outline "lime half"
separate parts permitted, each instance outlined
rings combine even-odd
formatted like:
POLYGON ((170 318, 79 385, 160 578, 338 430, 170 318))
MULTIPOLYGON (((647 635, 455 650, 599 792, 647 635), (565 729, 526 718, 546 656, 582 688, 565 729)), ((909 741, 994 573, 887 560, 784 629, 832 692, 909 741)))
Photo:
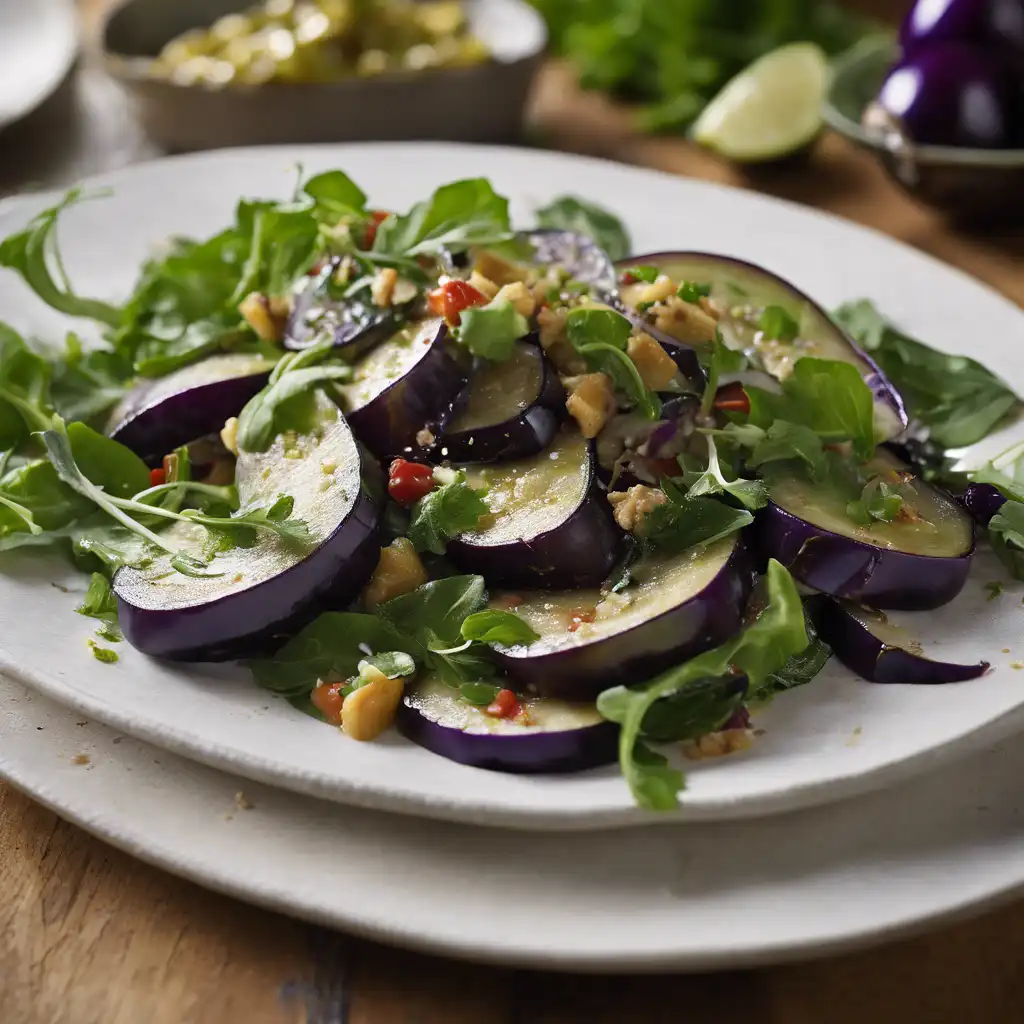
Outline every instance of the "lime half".
POLYGON ((726 84, 705 109, 693 127, 692 136, 698 143, 727 158, 739 162, 760 162, 779 159, 802 148, 814 139, 822 125, 821 110, 830 79, 828 59, 819 47, 810 43, 794 43, 779 48, 758 59, 726 84))

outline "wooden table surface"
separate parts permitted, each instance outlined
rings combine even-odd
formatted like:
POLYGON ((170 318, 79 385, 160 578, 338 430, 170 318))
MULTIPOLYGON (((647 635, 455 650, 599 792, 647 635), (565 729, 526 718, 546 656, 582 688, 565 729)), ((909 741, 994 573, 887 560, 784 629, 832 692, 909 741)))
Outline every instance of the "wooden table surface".
MULTIPOLYGON (((470 966, 381 947, 258 910, 164 874, 104 845, 8 787, 0 785, 0 1023, 5 1024, 256 1024, 304 1021, 315 1024, 652 1024, 683 1019, 770 1024, 931 1024, 999 1024, 1024 1019, 1024 902, 910 941, 812 964, 714 975, 635 978, 554 975, 470 966)), ((1024 232, 977 238, 958 234, 896 192, 870 160, 833 136, 825 139, 808 164, 741 173, 675 139, 640 139, 631 132, 627 117, 596 97, 579 95, 563 69, 551 68, 540 82, 532 120, 544 144, 761 190, 807 203, 879 228, 975 275, 1024 305, 1024 232)), ((51 186, 158 154, 143 136, 116 88, 86 61, 59 93, 31 117, 0 135, 0 196, 30 187, 51 186)))

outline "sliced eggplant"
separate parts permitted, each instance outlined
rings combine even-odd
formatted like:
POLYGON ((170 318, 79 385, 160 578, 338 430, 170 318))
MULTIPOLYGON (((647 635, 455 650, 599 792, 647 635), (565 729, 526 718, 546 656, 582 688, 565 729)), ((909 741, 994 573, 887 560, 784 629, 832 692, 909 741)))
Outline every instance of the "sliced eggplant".
MULTIPOLYGON (((254 546, 229 548, 214 555, 207 571, 219 576, 200 578, 184 575, 172 569, 168 556, 160 556, 145 567, 124 567, 113 578, 121 627, 127 640, 145 654, 169 659, 218 661, 267 653, 322 610, 347 606, 357 595, 375 568, 379 555, 378 527, 383 491, 379 467, 363 455, 347 422, 326 395, 316 396, 319 426, 316 432, 277 439, 266 453, 240 453, 235 474, 242 511, 272 504, 282 492, 295 499, 291 517, 305 522, 311 538, 309 546, 293 545, 265 531, 258 532, 254 546)), ((211 539, 202 527, 178 522, 162 536, 197 557, 211 539)))
POLYGON ((341 262, 341 257, 327 262, 317 273, 306 278, 293 296, 292 310, 285 329, 284 346, 291 350, 301 350, 330 339, 339 347, 356 356, 384 340, 400 327, 408 312, 406 307, 381 308, 357 298, 346 298, 344 294, 348 286, 335 283, 334 276, 341 262))
POLYGON ((397 726, 400 732, 415 743, 453 761, 480 768, 519 774, 548 774, 574 772, 614 762, 617 756, 618 726, 603 719, 592 704, 576 705, 535 697, 522 700, 523 714, 513 720, 496 718, 461 700, 457 691, 435 679, 427 678, 407 694, 399 708, 397 726))
POLYGON ((447 328, 441 319, 432 319, 402 329, 363 356, 353 365, 353 381, 339 387, 346 416, 357 436, 379 459, 397 455, 416 444, 416 435, 428 425, 443 420, 466 381, 466 373, 447 348, 447 328))
POLYGON ((824 593, 884 608, 923 610, 938 607, 953 599, 965 584, 974 548, 974 528, 971 519, 952 497, 913 476, 892 454, 880 448, 867 467, 868 472, 899 480, 904 512, 892 521, 860 526, 846 514, 848 496, 836 488, 814 484, 801 476, 773 476, 769 483, 769 505, 760 513, 753 527, 760 553, 778 559, 802 583, 824 593))
MULTIPOLYGON (((889 440, 903 433, 908 423, 901 396, 872 359, 812 299, 772 272, 748 262, 721 255, 690 252, 668 252, 638 256, 617 264, 621 268, 643 265, 655 267, 677 284, 685 281, 710 286, 710 297, 723 312, 718 322, 726 346, 746 352, 775 378, 784 379, 792 370, 793 362, 806 355, 854 364, 874 395, 876 427, 880 439, 889 440), (767 306, 780 306, 799 326, 797 337, 790 341, 767 338, 758 325, 762 313, 767 306)), ((645 325, 652 314, 636 313, 637 303, 641 300, 646 283, 620 285, 621 301, 645 325)))
POLYGON ((495 603, 506 607, 515 600, 515 610, 541 637, 529 645, 495 649, 500 664, 511 679, 530 691, 544 696, 577 701, 595 699, 601 691, 614 685, 637 683, 724 641, 742 627, 743 611, 753 583, 753 564, 737 534, 702 549, 692 549, 679 555, 648 557, 632 568, 633 585, 619 593, 602 594, 598 589, 495 596, 495 603))
POLYGON ((616 561, 624 536, 615 524, 606 497, 596 477, 593 447, 572 425, 563 426, 548 449, 531 458, 486 466, 467 467, 467 481, 473 486, 486 489, 490 513, 478 531, 461 535, 447 545, 450 559, 465 572, 482 574, 490 583, 501 586, 565 589, 599 585, 616 561))
POLYGON ((876 683, 939 684, 959 682, 981 677, 988 669, 989 663, 982 661, 973 665, 938 662, 925 657, 920 644, 905 630, 893 624, 881 613, 847 601, 825 601, 818 613, 818 626, 821 637, 829 644, 841 662, 864 679, 876 683))
POLYGON ((245 405, 267 382, 272 364, 260 356, 239 353, 214 356, 156 380, 139 382, 113 411, 108 422, 108 434, 153 465, 178 447, 220 430, 227 419, 237 415, 245 405))
POLYGON ((457 399, 453 410, 434 442, 420 449, 419 456, 429 461, 448 460, 461 463, 486 463, 527 457, 543 450, 552 440, 565 414, 565 392, 557 374, 538 346, 528 342, 519 342, 511 358, 500 363, 483 360, 472 371, 468 383, 457 399))
POLYGON ((979 525, 987 526, 993 517, 997 514, 1008 499, 993 485, 982 483, 971 483, 966 489, 961 497, 961 502, 979 525))

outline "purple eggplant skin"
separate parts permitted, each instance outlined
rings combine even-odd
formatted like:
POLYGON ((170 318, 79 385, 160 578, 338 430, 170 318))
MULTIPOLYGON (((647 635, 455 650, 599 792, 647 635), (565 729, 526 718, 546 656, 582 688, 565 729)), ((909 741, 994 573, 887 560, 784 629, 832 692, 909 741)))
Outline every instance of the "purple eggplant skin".
POLYGON ((971 41, 1024 56, 1024 2, 1020 0, 917 0, 902 22, 899 34, 899 41, 903 54, 913 54, 936 43, 946 41, 971 41))
POLYGON ((874 683, 928 685, 962 682, 980 677, 989 669, 989 663, 984 661, 971 665, 939 662, 917 655, 906 649, 885 643, 837 601, 825 601, 817 611, 817 624, 821 638, 829 645, 840 662, 864 679, 874 683))
POLYGON ((633 628, 577 646, 532 656, 527 647, 495 649, 496 659, 509 678, 522 687, 541 696, 576 702, 595 700, 600 692, 613 686, 636 684, 724 642, 743 627, 743 613, 755 579, 753 560, 744 542, 738 538, 731 556, 711 582, 699 594, 633 628))
POLYGON ((979 525, 986 527, 994 516, 999 512, 1008 499, 993 485, 982 483, 970 483, 959 500, 979 525))
MULTIPOLYGON (((529 399, 529 405, 513 418, 469 430, 448 432, 443 425, 433 432, 438 436, 433 444, 409 449, 410 456, 429 463, 448 461, 464 464, 476 464, 505 461, 528 457, 544 450, 552 440, 566 416, 564 388, 556 372, 539 347, 528 339, 519 343, 540 362, 541 381, 537 394, 529 399)), ((446 419, 450 423, 456 418, 461 403, 456 399, 452 412, 446 419)), ((472 375, 465 389, 473 388, 472 375)))
MULTIPOLYGON (((375 569, 380 556, 380 518, 385 492, 379 465, 361 452, 353 435, 343 421, 339 425, 340 435, 332 453, 339 466, 357 466, 352 490, 333 530, 316 548, 259 583, 218 598, 163 607, 151 600, 143 602, 132 598, 153 584, 140 583, 133 568, 122 568, 114 577, 114 591, 118 600, 118 622, 127 642, 148 656, 175 661, 220 661, 268 655, 324 610, 345 608, 355 599, 375 569)), ((259 544, 245 553, 252 559, 259 559, 259 544)), ((197 580, 197 590, 207 581, 197 580)))
POLYGON ((1002 149, 1013 145, 1019 104, 1010 70, 999 54, 968 42, 942 41, 912 53, 890 70, 874 102, 865 113, 865 127, 870 131, 895 127, 912 141, 921 144, 982 149, 1002 149))
POLYGON ((332 337, 336 346, 355 357, 384 340, 398 329, 404 319, 404 309, 381 309, 358 300, 341 300, 332 298, 328 291, 331 279, 342 261, 339 257, 328 261, 314 274, 309 275, 294 295, 292 309, 285 328, 284 347, 290 350, 301 350, 332 337))
POLYGON ((560 774, 573 773, 615 762, 618 755, 618 725, 608 722, 562 731, 547 731, 517 735, 503 735, 468 732, 432 721, 404 700, 399 706, 396 724, 400 733, 420 746, 457 763, 482 769, 515 774, 560 774))
MULTIPOLYGON (((885 432, 888 437, 894 437, 903 432, 909 422, 902 398, 877 364, 848 334, 835 324, 821 306, 783 278, 758 265, 732 257, 711 253, 678 251, 644 254, 621 261, 616 265, 620 271, 632 266, 645 265, 667 267, 675 263, 691 263, 706 264, 711 277, 733 273, 741 277, 748 276, 760 281, 765 289, 781 298, 783 303, 806 306, 824 323, 828 324, 838 348, 848 351, 860 365, 862 375, 887 420, 885 432)), ((629 315, 660 342, 673 356, 680 368, 686 371, 672 348, 693 352, 686 346, 667 338, 660 332, 653 332, 642 316, 634 312, 629 315)), ((692 363, 700 368, 694 352, 692 363)))
POLYGON ((447 350, 448 328, 441 319, 423 323, 422 331, 434 331, 429 345, 425 345, 421 358, 403 375, 364 405, 347 411, 346 416, 357 437, 377 458, 386 459, 399 455, 415 445, 417 434, 429 424, 438 422, 446 416, 466 381, 466 371, 447 350))
POLYGON ((243 353, 214 356, 159 379, 139 383, 112 412, 108 435, 129 448, 150 465, 158 465, 165 455, 178 447, 220 430, 228 418, 236 416, 251 398, 264 387, 269 377, 270 367, 264 360, 243 353))
POLYGON ((875 546, 818 527, 770 502, 759 512, 752 527, 755 548, 763 558, 773 557, 782 563, 799 582, 829 595, 861 602, 874 607, 907 610, 930 610, 946 604, 958 595, 967 579, 975 545, 956 558, 919 555, 875 546))
POLYGON ((594 445, 588 445, 589 475, 583 499, 567 517, 555 526, 535 536, 492 545, 477 542, 464 535, 448 542, 447 555, 462 572, 483 575, 490 585, 513 588, 550 589, 564 590, 599 586, 617 561, 624 543, 624 534, 615 523, 606 493, 597 476, 594 445))

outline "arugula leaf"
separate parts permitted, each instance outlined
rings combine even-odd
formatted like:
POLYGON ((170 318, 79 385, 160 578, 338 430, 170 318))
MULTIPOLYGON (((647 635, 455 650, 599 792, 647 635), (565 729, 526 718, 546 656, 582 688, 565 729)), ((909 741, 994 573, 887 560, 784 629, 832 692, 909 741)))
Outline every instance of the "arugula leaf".
POLYGON ((988 527, 990 540, 997 555, 1015 579, 1024 579, 1024 503, 1010 499, 990 521, 988 527))
POLYGON ((306 181, 301 190, 316 203, 316 211, 323 220, 327 215, 336 222, 343 217, 365 215, 367 196, 342 170, 332 170, 312 177, 306 181))
POLYGON ((33 431, 48 428, 53 412, 49 397, 51 367, 45 359, 28 349, 23 340, 12 328, 0 321, 0 451, 16 447, 33 431))
POLYGON ((404 636, 412 638, 426 651, 432 643, 436 647, 457 645, 462 641, 461 626, 469 616, 483 608, 486 602, 485 582, 481 576, 470 575, 450 577, 429 582, 409 593, 395 598, 378 606, 375 613, 404 636))
POLYGON ((445 250, 456 252, 474 245, 498 244, 512 238, 508 212, 508 200, 496 193, 487 178, 460 180, 438 188, 428 200, 418 203, 404 216, 392 214, 379 226, 370 257, 436 255, 445 250))
POLYGON ((461 323, 457 333, 457 340, 473 354, 497 362, 505 361, 513 355, 516 341, 526 336, 530 330, 529 323, 515 308, 507 298, 495 299, 484 306, 467 308, 461 312, 461 323))
POLYGON ((969 479, 974 482, 988 484, 995 487, 1007 497, 1018 502, 1024 502, 1024 442, 1020 442, 981 467, 967 474, 969 479))
POLYGON ((674 809, 677 805, 677 794, 684 784, 682 773, 669 767, 665 757, 646 748, 640 741, 644 720, 649 711, 659 700, 679 693, 686 694, 700 681, 710 679, 720 680, 743 673, 755 692, 795 654, 805 649, 808 642, 802 605, 792 578, 780 563, 773 559, 768 562, 766 581, 769 603, 757 620, 734 638, 658 676, 642 689, 631 689, 620 686, 604 691, 598 699, 598 710, 604 717, 621 725, 619 753, 622 771, 639 805, 656 810, 674 809))
POLYGON ((63 212, 79 203, 99 196, 85 194, 81 188, 70 189, 58 204, 37 214, 23 231, 13 234, 0 242, 0 266, 14 270, 46 305, 69 316, 91 319, 111 327, 116 327, 121 323, 122 312, 119 308, 98 300, 83 298, 75 294, 68 280, 60 257, 56 235, 58 220, 63 212))
MULTIPOLYGON (((641 727, 642 735, 651 742, 664 743, 697 739, 720 728, 743 703, 747 690, 747 681, 744 676, 698 679, 683 690, 655 702, 646 712, 641 727)), ((657 755, 648 750, 644 752, 652 765, 656 764, 657 755)))
POLYGON ((613 310, 602 307, 585 307, 572 310, 567 317, 567 336, 574 349, 583 356, 592 371, 607 373, 614 385, 641 414, 652 420, 659 419, 661 412, 661 401, 656 393, 647 389, 636 366, 625 350, 633 327, 625 317, 613 310))
POLYGON ((32 542, 27 539, 32 535, 39 537, 39 542, 48 543, 59 538, 49 536, 61 530, 92 510, 91 503, 62 484, 53 466, 47 460, 35 460, 10 471, 0 478, 0 492, 5 500, 0 506, 0 549, 7 549, 32 542))
POLYGON ((819 637, 810 612, 810 601, 804 601, 805 628, 808 638, 808 644, 803 650, 792 655, 781 668, 774 672, 770 673, 763 685, 748 690, 747 703, 766 704, 779 692, 805 685, 813 680, 826 665, 832 654, 831 648, 819 637))
POLYGON ((537 220, 540 227, 565 230, 589 237, 614 261, 624 259, 629 253, 631 246, 630 238, 622 222, 613 214, 600 206, 573 196, 567 195, 559 197, 537 211, 537 220))
POLYGON ((783 307, 776 305, 768 305, 762 312, 759 318, 758 326, 767 339, 787 342, 794 340, 799 335, 799 324, 783 307))
POLYGON ((811 428, 826 443, 852 440, 855 452, 862 461, 870 458, 875 448, 874 423, 874 404, 870 390, 855 367, 845 362, 806 357, 795 362, 792 374, 782 382, 783 393, 779 395, 754 387, 745 387, 751 406, 748 422, 767 431, 777 419, 811 428))
POLYGON ((713 437, 707 436, 708 456, 708 468, 692 482, 687 478, 689 498, 705 495, 728 494, 749 509, 755 510, 767 504, 767 492, 765 486, 761 481, 738 478, 730 480, 725 477, 713 437))
POLYGON ((325 612, 292 638, 271 658, 253 660, 247 663, 260 687, 290 698, 309 694, 321 678, 348 678, 357 674, 359 662, 378 652, 403 652, 414 657, 421 653, 419 646, 408 637, 404 637, 386 621, 376 615, 345 612, 325 612))
POLYGON ((679 553, 697 545, 709 545, 720 539, 744 528, 754 521, 748 510, 737 509, 713 498, 684 495, 667 481, 662 482, 668 499, 664 504, 654 507, 643 519, 643 541, 645 546, 669 553, 679 553))
POLYGON ((102 488, 107 493, 118 498, 128 498, 150 487, 150 471, 144 462, 129 448, 81 423, 71 423, 66 426, 66 435, 74 460, 82 474, 92 483, 102 488))
POLYGON ((254 538, 245 535, 249 530, 260 529, 273 533, 286 542, 301 545, 307 544, 311 538, 305 521, 290 518, 294 507, 294 497, 282 494, 269 506, 259 506, 231 516, 220 517, 207 515, 197 510, 187 509, 179 513, 159 512, 169 518, 182 519, 215 529, 228 535, 235 544, 244 547, 251 546, 254 538))
POLYGON ((317 388, 330 382, 351 380, 352 370, 349 365, 327 364, 290 370, 271 382, 245 405, 238 417, 237 442, 240 449, 250 452, 262 452, 268 449, 277 435, 294 425, 287 414, 295 409, 294 402, 317 388))
POLYGON ((707 381, 702 398, 701 411, 705 416, 711 413, 719 386, 720 379, 723 374, 739 372, 746 367, 748 360, 742 351, 730 349, 723 342, 721 332, 717 329, 709 357, 706 350, 702 350, 701 355, 706 361, 707 381))
POLYGON ((252 291, 271 296, 283 296, 290 290, 295 281, 309 269, 319 254, 320 227, 311 210, 263 202, 248 204, 240 204, 239 221, 244 224, 250 217, 249 206, 252 220, 250 249, 240 277, 228 301, 228 305, 235 306, 252 291))
POLYGON ((494 609, 486 609, 467 616, 462 623, 460 632, 464 639, 486 644, 500 644, 504 646, 513 646, 532 643, 540 637, 525 620, 511 612, 494 609))
POLYGON ((458 471, 452 481, 434 489, 414 504, 407 536, 418 551, 443 555, 448 540, 462 533, 476 529, 482 516, 489 514, 490 510, 484 498, 484 491, 471 487, 466 481, 466 472, 458 471))
POLYGON ((88 423, 97 419, 119 402, 127 391, 128 379, 132 374, 132 366, 107 346, 84 348, 75 333, 68 333, 63 356, 52 360, 52 380, 50 386, 50 396, 56 412, 67 422, 80 421, 88 423))
POLYGON ((891 522, 895 518, 903 504, 903 498, 897 490, 877 477, 870 480, 865 484, 860 497, 848 503, 846 511, 851 520, 863 526, 870 526, 874 521, 891 522))
POLYGON ((757 442, 746 461, 749 467, 756 468, 772 462, 798 460, 803 463, 814 480, 823 480, 828 470, 823 444, 819 436, 809 427, 784 420, 776 420, 767 430, 761 440, 757 442))
POLYGON ((869 300, 864 299, 841 306, 832 317, 852 335, 875 360, 902 396, 911 419, 929 430, 931 437, 945 448, 965 447, 985 438, 1019 403, 1019 399, 1001 380, 976 361, 964 356, 951 356, 933 349, 898 330, 883 317, 869 300))

